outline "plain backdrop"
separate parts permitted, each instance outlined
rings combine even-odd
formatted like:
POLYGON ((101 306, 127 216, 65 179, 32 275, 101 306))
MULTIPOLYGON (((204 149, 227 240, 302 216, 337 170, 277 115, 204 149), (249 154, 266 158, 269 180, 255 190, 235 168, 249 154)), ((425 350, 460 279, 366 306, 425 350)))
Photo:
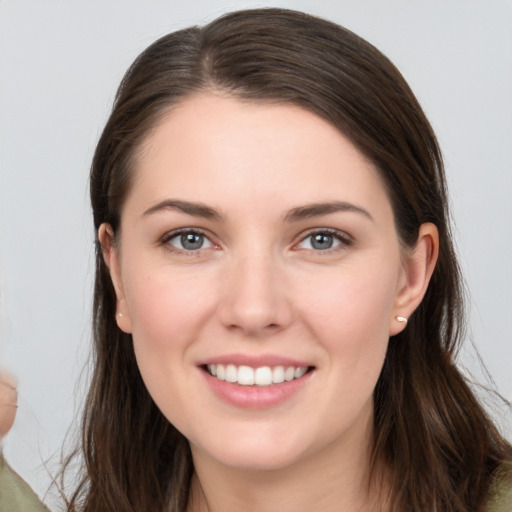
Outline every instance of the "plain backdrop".
MULTIPOLYGON (((470 292, 470 334, 501 395, 512 400, 512 2, 508 0, 353 0, 301 0, 258 2, 231 0, 146 1, 114 0, 0 0, 0 362, 18 377, 20 398, 17 422, 3 449, 10 463, 43 495, 50 481, 48 472, 55 472, 63 440, 80 408, 90 338, 89 323, 91 298, 93 235, 87 193, 88 169, 94 147, 106 118, 117 86, 126 68, 141 51, 162 34, 187 26, 207 22, 223 12, 249 7, 280 6, 308 11, 340 23, 372 42, 393 60, 410 83, 436 130, 445 156, 456 228, 458 249, 470 292), (42 462, 56 454, 46 467, 42 462)), ((489 386, 478 369, 476 352, 470 347, 462 359, 489 386)), ((502 409, 494 414, 506 430, 502 409)))

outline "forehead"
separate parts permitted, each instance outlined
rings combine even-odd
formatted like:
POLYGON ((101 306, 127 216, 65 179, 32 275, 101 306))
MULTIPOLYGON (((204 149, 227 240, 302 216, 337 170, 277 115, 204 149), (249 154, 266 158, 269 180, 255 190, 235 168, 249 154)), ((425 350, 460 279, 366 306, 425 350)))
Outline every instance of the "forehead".
POLYGON ((358 149, 335 127, 320 117, 297 106, 244 101, 228 97, 209 94, 202 94, 188 98, 171 109, 146 139, 136 160, 135 173, 131 196, 144 196, 164 199, 168 196, 210 202, 222 201, 221 207, 226 206, 230 199, 259 198, 263 205, 271 200, 279 201, 284 207, 289 203, 305 203, 313 201, 356 200, 370 202, 378 195, 386 195, 379 173, 358 149))

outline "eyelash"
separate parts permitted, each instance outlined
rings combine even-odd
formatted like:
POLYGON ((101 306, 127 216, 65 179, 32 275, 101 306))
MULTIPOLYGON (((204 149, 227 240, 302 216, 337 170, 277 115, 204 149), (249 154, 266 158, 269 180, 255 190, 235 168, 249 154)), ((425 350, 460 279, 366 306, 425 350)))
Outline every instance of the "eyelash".
POLYGON ((300 241, 293 247, 297 247, 297 250, 311 250, 319 254, 329 254, 338 250, 344 249, 353 245, 354 241, 350 236, 345 233, 339 231, 334 229, 328 228, 321 228, 310 231, 305 235, 303 237, 302 235, 300 241), (327 235, 334 238, 333 239, 339 243, 333 247, 330 247, 326 249, 318 249, 310 248, 304 249, 296 246, 317 235, 327 235))
POLYGON ((160 243, 161 245, 166 246, 167 249, 173 252, 188 255, 194 255, 199 254, 202 250, 217 246, 213 241, 212 243, 211 237, 202 230, 198 228, 185 228, 170 232, 166 234, 161 238, 160 243), (189 249, 181 248, 174 246, 170 242, 174 239, 185 235, 197 235, 203 237, 203 240, 210 244, 210 247, 201 247, 197 249, 189 249))
MULTIPOLYGON (((305 250, 320 254, 328 254, 352 246, 354 241, 348 234, 329 228, 321 228, 312 230, 301 236, 300 240, 293 247, 294 250, 305 250), (333 238, 337 244, 333 247, 329 247, 325 249, 315 249, 314 247, 306 248, 297 247, 312 237, 319 235, 326 235, 333 238)), ((202 230, 197 228, 184 228, 167 233, 160 239, 160 244, 165 246, 170 251, 187 255, 198 255, 202 250, 209 249, 217 246, 211 239, 209 235, 202 230), (174 239, 185 235, 196 235, 203 237, 201 247, 194 249, 179 248, 170 243, 174 239), (205 241, 210 245, 207 247, 203 247, 205 241)), ((314 242, 310 243, 311 247, 314 242)))

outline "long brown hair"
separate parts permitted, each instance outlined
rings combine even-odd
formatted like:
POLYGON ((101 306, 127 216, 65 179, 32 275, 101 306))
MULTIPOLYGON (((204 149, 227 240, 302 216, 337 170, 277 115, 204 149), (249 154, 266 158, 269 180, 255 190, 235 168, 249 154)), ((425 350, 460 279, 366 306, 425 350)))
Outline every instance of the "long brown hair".
MULTIPOLYGON (((459 270, 451 240, 443 164, 436 138, 417 100, 394 65, 374 47, 351 32, 328 21, 297 12, 278 9, 239 11, 222 17, 201 28, 196 27, 172 33, 155 42, 135 60, 120 85, 110 117, 98 143, 91 170, 90 187, 95 229, 105 222, 118 231, 121 208, 129 190, 139 147, 170 107, 199 91, 218 90, 235 98, 298 105, 331 122, 376 165, 386 185, 393 208, 398 234, 404 244, 414 247, 421 223, 433 222, 440 234, 440 257, 425 298, 410 319, 406 329, 390 340, 387 356, 374 395, 374 432, 372 444, 372 466, 383 464, 391 471, 390 511, 473 512, 482 508, 493 472, 503 459, 512 457, 511 449, 483 410, 453 361, 464 333, 463 300, 459 270)), ((131 337, 118 329, 115 320, 116 300, 114 290, 97 240, 94 300, 94 371, 84 413, 82 448, 85 468, 82 481, 70 500, 69 509, 96 512, 184 511, 186 505, 193 467, 187 441, 162 415, 147 392, 137 368, 131 337)))

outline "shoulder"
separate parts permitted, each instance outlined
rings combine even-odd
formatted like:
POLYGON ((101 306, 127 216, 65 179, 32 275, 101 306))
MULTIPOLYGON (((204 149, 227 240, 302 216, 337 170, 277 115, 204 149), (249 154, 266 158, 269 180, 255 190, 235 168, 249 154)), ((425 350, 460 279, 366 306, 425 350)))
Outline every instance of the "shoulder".
POLYGON ((485 512, 512 512, 512 461, 509 461, 502 464, 495 473, 489 492, 489 496, 485 512))
POLYGON ((19 512, 48 512, 46 508, 37 497, 26 482, 7 464, 1 452, 0 453, 0 511, 19 512))

